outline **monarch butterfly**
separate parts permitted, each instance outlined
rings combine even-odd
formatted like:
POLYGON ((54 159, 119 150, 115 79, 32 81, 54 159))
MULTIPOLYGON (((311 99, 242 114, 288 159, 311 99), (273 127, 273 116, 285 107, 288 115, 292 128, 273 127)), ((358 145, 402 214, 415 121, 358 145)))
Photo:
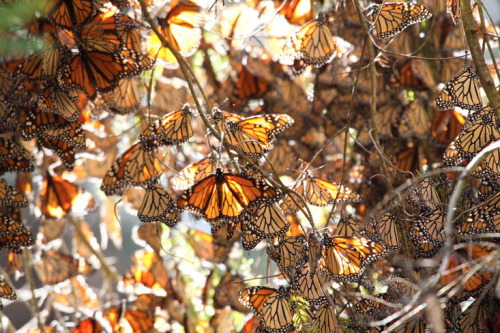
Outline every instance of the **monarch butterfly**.
POLYGON ((63 80, 67 87, 82 89, 90 99, 95 99, 98 91, 105 92, 115 89, 121 79, 127 76, 139 74, 143 69, 133 56, 140 56, 131 50, 120 49, 121 43, 116 27, 118 11, 112 8, 98 14, 88 23, 79 30, 77 37, 79 53, 70 60, 68 65, 62 69, 63 76, 63 80))
POLYGON ((82 25, 90 18, 94 10, 93 1, 89 0, 50 0, 50 2, 45 9, 45 12, 49 19, 55 24, 63 28, 72 29, 82 25))
POLYGON ((461 163, 465 160, 471 160, 474 156, 491 142, 500 139, 500 131, 497 126, 495 117, 491 108, 489 106, 480 111, 477 111, 468 117, 470 118, 459 135, 452 142, 445 151, 444 158, 445 165, 457 165, 461 163))
POLYGON ((335 323, 336 321, 334 312, 332 306, 328 304, 323 304, 316 312, 310 328, 312 331, 320 333, 335 333, 335 323))
POLYGON ((387 294, 379 294, 375 297, 370 299, 364 298, 360 299, 354 306, 355 310, 360 314, 368 316, 371 320, 380 320, 390 315, 392 309, 384 303, 379 301, 383 301, 389 303, 394 303, 394 300, 387 294))
POLYGON ((51 285, 59 283, 79 274, 84 275, 89 275, 94 272, 94 268, 81 257, 78 259, 63 253, 50 250, 41 252, 40 263, 36 266, 42 283, 51 285))
POLYGON ((399 134, 403 137, 407 137, 414 136, 420 138, 425 138, 428 134, 431 124, 426 112, 424 104, 422 100, 417 98, 417 99, 413 101, 403 114, 399 128, 399 134))
POLYGON ((302 25, 308 21, 313 19, 314 15, 314 8, 312 0, 292 0, 291 2, 287 2, 282 8, 283 2, 284 1, 278 0, 273 2, 276 9, 280 8, 279 13, 285 16, 290 24, 298 25, 302 25))
MULTIPOLYGON (((395 122, 394 124, 394 119, 400 119, 403 109, 401 103, 390 102, 377 109, 377 113, 380 115, 377 119, 377 127, 379 130, 379 134, 381 138, 392 138, 393 136, 395 122)), ((362 131, 359 136, 360 141, 369 144, 371 143, 371 139, 367 131, 362 131)))
POLYGON ((439 208, 432 212, 423 215, 421 219, 414 221, 409 230, 410 238, 417 250, 417 257, 431 257, 437 253, 442 246, 444 239, 444 224, 446 217, 446 212, 439 208))
POLYGON ((50 112, 44 112, 40 107, 35 107, 30 111, 22 128, 22 136, 24 140, 29 140, 36 137, 45 137, 45 131, 61 127, 69 123, 62 117, 57 114, 50 112))
POLYGON ((272 188, 265 184, 243 176, 230 173, 225 173, 218 167, 215 173, 197 182, 189 189, 180 196, 177 201, 177 208, 189 211, 202 215, 204 219, 211 223, 233 221, 248 207, 252 206, 262 201, 267 201, 274 200, 277 196, 276 191, 272 188))
MULTIPOLYGON (((271 150, 268 155, 268 159, 270 163, 278 174, 283 174, 285 173, 294 166, 298 159, 298 156, 289 143, 289 140, 283 139, 279 139, 274 143, 274 147, 271 150)), ((266 163, 265 168, 267 170, 271 170, 266 163)))
MULTIPOLYGON (((190 0, 176 0, 171 3, 169 11, 165 18, 158 18, 159 28, 166 39, 183 57, 190 57, 196 50, 200 43, 202 35, 201 27, 203 20, 201 13, 202 9, 197 2, 190 0)), ((175 57, 169 49, 161 46, 161 42, 154 32, 150 37, 149 46, 151 50, 149 54, 164 60, 170 65, 177 64, 175 57)))
MULTIPOLYGON (((69 171, 72 171, 74 166, 75 160, 75 150, 82 150, 77 146, 73 145, 72 143, 65 140, 57 137, 57 135, 51 136, 47 135, 36 140, 44 147, 54 151, 61 160, 64 168, 69 171)), ((71 128, 74 127, 80 126, 78 123, 72 122, 68 130, 70 135, 76 132, 71 128)), ((83 132, 81 135, 78 135, 77 139, 84 140, 83 132)), ((62 134, 69 135, 64 133, 62 134)))
POLYGON ((91 198, 89 193, 82 191, 79 187, 57 175, 52 176, 48 171, 47 173, 40 192, 41 200, 41 209, 44 216, 52 218, 63 218, 70 210, 77 211, 89 211, 96 207, 94 200, 91 198))
POLYGON ((331 277, 336 280, 343 281, 351 281, 358 278, 364 271, 366 265, 377 259, 381 258, 386 254, 386 250, 382 244, 378 242, 369 240, 365 238, 343 237, 332 237, 324 233, 323 240, 324 251, 322 264, 328 269, 331 277))
POLYGON ((482 201, 486 200, 492 196, 500 192, 500 176, 496 177, 490 177, 484 177, 477 179, 473 181, 473 185, 478 188, 478 198, 482 201))
MULTIPOLYGON (((141 224, 138 228, 134 228, 132 232, 132 238, 137 245, 144 246, 149 245, 156 253, 160 252, 162 248, 161 239, 163 233, 163 229, 159 225, 158 223, 147 223, 145 224, 141 224)), ((114 201, 113 203, 113 212, 114 210, 114 201)))
POLYGON ((495 196, 485 202, 479 207, 473 209, 472 211, 462 223, 459 230, 459 234, 466 235, 488 233, 496 233, 500 232, 500 196, 495 196))
POLYGON ((145 150, 149 150, 163 144, 164 145, 173 145, 180 144, 187 141, 193 134, 193 131, 191 123, 193 114, 188 104, 186 104, 180 110, 174 111, 166 115, 162 118, 152 123, 139 137, 141 143, 145 150))
MULTIPOLYGON (((14 289, 6 282, 4 278, 0 277, 0 298, 4 298, 10 300, 15 300, 17 299, 17 295, 14 289)), ((3 310, 3 306, 1 302, 0 303, 0 311, 3 310)))
POLYGON ((23 231, 24 227, 24 225, 17 220, 8 216, 6 216, 0 215, 0 237, 5 237, 11 235, 15 235, 23 231))
POLYGON ((127 309, 120 307, 113 306, 103 311, 102 317, 110 323, 112 331, 115 332, 123 331, 130 332, 145 333, 154 330, 154 316, 152 316, 148 313, 143 311, 132 309, 127 309))
POLYGON ((19 193, 12 187, 4 181, 5 180, 0 179, 0 206, 23 207, 28 205, 27 201, 23 194, 19 193))
POLYGON ((143 56, 142 49, 141 37, 140 35, 141 23, 137 21, 126 15, 121 14, 119 18, 122 24, 118 28, 119 34, 123 42, 127 53, 136 61, 138 66, 147 69, 152 68, 152 60, 147 56, 143 56))
POLYGON ((220 26, 219 29, 222 36, 226 38, 226 42, 231 49, 237 50, 241 50, 247 45, 248 41, 245 37, 252 31, 255 31, 260 20, 260 15, 259 11, 244 4, 240 4, 227 7, 221 14, 220 26))
MULTIPOLYGON (((111 54, 95 51, 91 51, 81 50, 81 53, 73 58, 72 62, 64 69, 64 82, 68 87, 82 89, 90 99, 95 99, 98 91, 104 92, 112 90, 117 86, 119 81, 123 76, 127 68, 124 58, 117 54, 111 54)), ((95 47, 100 49, 100 46, 95 47)))
POLYGON ((322 253, 323 251, 323 247, 322 240, 318 238, 314 232, 310 232, 308 236, 308 244, 307 249, 308 255, 308 259, 307 259, 311 276, 315 274, 318 266, 318 262, 321 258, 322 253))
POLYGON ((298 193, 304 197, 308 203, 317 206, 322 206, 333 205, 335 201, 340 202, 356 202, 360 201, 359 196, 350 189, 344 186, 340 187, 335 183, 313 176, 311 172, 308 171, 304 179, 299 184, 295 190, 298 193))
POLYGON ((432 78, 432 74, 428 66, 424 65, 416 60, 409 60, 401 66, 398 71, 394 72, 395 77, 391 77, 391 87, 398 88, 402 87, 407 88, 411 88, 420 90, 424 90, 434 86, 436 84, 432 78))
POLYGON ((173 294, 173 290, 170 290, 171 288, 167 270, 160 256, 154 252, 148 252, 143 249, 136 251, 132 259, 132 265, 129 270, 125 273, 124 280, 125 286, 140 284, 144 285, 144 286, 153 290, 163 289, 168 292, 173 294))
POLYGON ((456 25, 451 31, 447 33, 446 37, 443 43, 443 49, 447 51, 451 51, 451 52, 464 50, 465 48, 464 34, 465 35, 462 25, 456 25))
POLYGON ((392 37, 396 35, 411 25, 428 19, 433 16, 425 7, 417 4, 398 2, 393 3, 385 3, 382 5, 373 4, 366 9, 372 22, 374 22, 378 37, 384 39, 392 37))
MULTIPOLYGON (((214 306, 215 308, 220 309, 225 307, 229 305, 231 308, 244 313, 249 310, 239 302, 238 298, 238 294, 243 288, 244 290, 245 285, 242 281, 243 277, 239 275, 232 273, 228 271, 222 277, 219 283, 215 289, 213 300, 214 306)), ((257 316, 257 320, 260 321, 260 320, 257 316)))
POLYGON ((255 75, 248 70, 245 66, 241 66, 241 69, 238 75, 238 79, 236 83, 236 91, 237 97, 242 100, 261 98, 267 91, 269 87, 269 82, 265 78, 261 76, 255 75))
POLYGON ((282 271, 283 271, 290 275, 292 271, 290 270, 304 263, 306 259, 306 251, 307 249, 305 237, 303 236, 296 237, 292 236, 285 236, 279 243, 278 245, 272 245, 266 249, 266 251, 270 258, 274 260, 278 264, 282 271))
POLYGON ((412 204, 416 208, 422 210, 426 210, 433 211, 438 208, 442 207, 441 201, 436 189, 434 181, 430 178, 425 178, 420 181, 414 186, 410 189, 410 193, 407 198, 407 201, 412 204))
POLYGON ((258 158, 264 153, 268 151, 275 138, 275 136, 291 126, 294 122, 293 118, 285 114, 271 114, 254 116, 238 120, 238 116, 226 112, 214 111, 214 119, 219 127, 223 128, 229 142, 233 145, 237 147, 246 154, 252 157, 258 158), (220 125, 224 118, 226 121, 225 126, 220 125))
POLYGON ((389 287, 395 290, 400 297, 401 303, 406 305, 411 301, 419 289, 418 287, 407 278, 397 275, 392 275, 389 280, 389 287))
POLYGON ((152 222, 159 221, 165 223, 167 226, 172 227, 178 222, 178 213, 175 208, 175 205, 165 189, 159 184, 155 183, 155 184, 148 186, 147 190, 138 212, 138 218, 143 222, 152 222))
POLYGON ((306 263, 296 270, 294 277, 294 284, 303 297, 310 303, 308 304, 319 306, 319 305, 327 303, 327 298, 325 292, 323 288, 327 283, 327 276, 324 275, 323 272, 317 271, 314 273, 310 271, 309 265, 306 263))
POLYGON ((484 260, 486 256, 490 255, 495 252, 495 248, 483 246, 474 245, 472 246, 467 246, 451 253, 446 271, 446 273, 442 275, 440 281, 442 285, 457 284, 465 276, 469 277, 463 281, 463 291, 456 296, 457 298, 462 300, 477 296, 484 288, 488 283, 493 275, 488 266, 482 268, 475 272, 472 276, 468 276, 468 272, 472 269, 473 265, 484 260))
POLYGON ((102 328, 100 324, 96 319, 92 318, 88 318, 84 320, 79 322, 78 324, 72 332, 73 333, 97 333, 102 331, 102 328))
POLYGON ((466 67, 447 83, 441 91, 436 100, 436 105, 439 110, 446 110, 457 106, 464 109, 473 110, 477 111, 483 109, 483 105, 479 89, 476 80, 476 74, 468 67, 466 67))
POLYGON ((179 172, 180 173, 171 179, 174 190, 185 190, 192 186, 195 182, 205 178, 215 171, 215 165, 216 159, 212 156, 203 159, 195 163, 189 165, 179 172))
POLYGON ((498 327, 498 316, 495 310, 499 305, 497 299, 486 297, 479 297, 464 310, 456 321, 456 323, 461 332, 493 332, 495 331, 494 327, 498 327))
POLYGON ((46 112, 53 112, 63 117, 66 121, 71 122, 75 121, 79 116, 81 112, 79 105, 80 100, 77 91, 68 91, 56 85, 49 85, 44 88, 39 95, 39 98, 37 104, 40 110, 46 112))
POLYGON ((34 172, 34 167, 30 153, 23 147, 19 144, 13 141, 4 138, 0 138, 0 176, 5 172, 15 171, 22 172, 34 172))
POLYGON ((496 178, 500 177, 500 148, 492 151, 485 156, 480 165, 475 168, 472 173, 471 173, 473 177, 477 177, 496 178))
POLYGON ((396 216, 390 210, 380 217, 371 219, 363 231, 364 236, 369 237, 369 238, 382 243, 388 252, 396 252, 399 248, 400 244, 398 235, 396 227, 396 216))
POLYGON ((122 115, 127 114, 134 113, 138 111, 140 106, 140 96, 138 83, 136 78, 126 78, 119 81, 118 86, 112 91, 104 95, 103 97, 105 104, 109 109, 113 113, 122 115))
POLYGON ((192 247, 197 257, 204 259, 210 262, 217 263, 223 263, 228 259, 229 253, 234 243, 232 242, 228 242, 224 243, 215 241, 213 236, 200 230, 193 229, 189 230, 187 240, 192 247))
POLYGON ((256 315, 260 317, 266 327, 270 332, 279 333, 289 332, 293 327, 292 314, 288 303, 289 297, 289 289, 282 286, 280 286, 278 290, 266 287, 252 287, 241 290, 238 294, 239 301, 256 315))
POLYGON ((434 117, 431 124, 431 135, 438 143, 443 144, 449 145, 453 139, 459 135, 465 122, 465 119, 460 113, 453 109, 442 112, 435 112, 434 117))
POLYGON ((289 222, 283 214, 280 208, 274 203, 268 201, 264 201, 251 208, 249 214, 250 219, 249 223, 252 223, 256 227, 254 231, 264 238, 272 238, 285 235, 286 231, 289 230, 290 226, 289 222))
MULTIPOLYGON (((404 171, 413 172, 418 171, 422 169, 422 162, 421 145, 417 146, 411 146, 404 150, 400 152, 396 155, 396 160, 395 165, 397 169, 404 171)), ((410 177, 410 175, 406 174, 407 177, 410 177)))
POLYGON ((68 170, 72 170, 75 162, 75 150, 83 150, 86 145, 86 138, 82 126, 77 122, 69 122, 60 116, 50 112, 44 112, 36 106, 28 116, 27 120, 22 129, 22 134, 24 139, 29 139, 36 136, 38 142, 43 146, 54 151, 61 159, 64 167, 68 170))
POLYGON ((358 224, 360 224, 350 215, 345 218, 341 218, 339 221, 335 230, 335 236, 350 237, 356 237, 360 236, 361 231, 358 224))
POLYGON ((451 16, 452 19, 455 25, 456 24, 459 22, 461 16, 460 9, 460 0, 447 0, 447 8, 446 6, 447 11, 451 16))
MULTIPOLYGON (((236 114, 225 111, 223 111, 215 107, 212 109, 213 115, 213 119, 216 125, 222 125, 229 121, 238 122, 244 119, 244 118, 236 114)), ((222 130, 223 127, 217 127, 222 130)))
POLYGON ((57 72, 63 50, 57 38, 51 33, 47 33, 44 38, 44 49, 34 53, 21 63, 14 72, 14 75, 26 78, 29 82, 44 81, 55 76, 57 72))
POLYGON ((317 18, 306 23, 288 39, 281 53, 281 62, 290 65, 295 65, 292 69, 295 75, 300 74, 304 69, 308 65, 318 68, 330 62, 335 56, 337 52, 336 42, 329 29, 327 18, 325 13, 320 12, 317 18))
POLYGON ((156 177, 162 172, 161 165, 156 151, 146 151, 138 141, 125 152, 116 160, 108 171, 102 182, 101 189, 106 195, 116 194, 121 192, 128 185, 138 186, 147 185, 153 182, 156 177))
POLYGON ((0 207, 0 230, 3 235, 0 235, 0 248, 6 248, 15 253, 21 253, 21 247, 27 247, 33 245, 34 243, 31 232, 26 229, 22 223, 19 209, 17 208, 2 206, 4 207, 0 207))

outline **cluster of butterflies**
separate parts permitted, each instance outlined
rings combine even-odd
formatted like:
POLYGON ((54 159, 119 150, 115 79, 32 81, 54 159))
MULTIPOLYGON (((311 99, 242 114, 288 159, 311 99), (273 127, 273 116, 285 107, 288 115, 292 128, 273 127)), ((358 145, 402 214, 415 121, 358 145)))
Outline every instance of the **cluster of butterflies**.
MULTIPOLYGON (((95 211, 96 206, 89 193, 50 168, 41 147, 54 151, 68 172, 75 167, 76 153, 95 145, 99 153, 113 150, 118 142, 99 136, 97 128, 113 138, 104 117, 94 123, 90 117, 102 111, 123 115, 139 111, 141 100, 136 76, 153 68, 157 58, 173 68, 178 60, 155 33, 150 34, 148 52, 143 54, 142 33, 145 23, 137 21, 139 4, 135 1, 51 0, 25 28, 29 34, 43 39, 45 47, 23 59, 5 62, 0 70, 2 81, 0 99, 0 150, 0 172, 18 172, 18 180, 35 169, 32 154, 16 140, 35 140, 43 156, 40 213, 45 219, 36 240, 36 272, 42 284, 59 286, 50 292, 56 308, 66 314, 76 310, 76 303, 98 316, 78 322, 73 332, 99 332, 104 329, 148 332, 165 322, 181 322, 189 331, 189 300, 179 267, 165 265, 160 238, 164 230, 153 221, 173 228, 181 219, 181 212, 191 212, 210 224, 211 234, 191 229, 185 237, 198 257, 215 264, 226 264, 236 241, 246 250, 263 248, 275 265, 281 286, 247 286, 240 277, 227 272, 214 290, 213 305, 217 310, 210 325, 223 328, 224 307, 255 315, 243 328, 243 333, 309 331, 328 333, 345 328, 358 332, 385 330, 398 321, 396 309, 414 302, 428 275, 436 274, 435 267, 417 268, 410 272, 391 266, 392 254, 399 252, 417 259, 441 259, 447 221, 446 205, 453 182, 451 175, 423 179, 410 189, 406 202, 371 219, 365 226, 358 220, 383 197, 371 178, 372 190, 364 193, 363 187, 375 169, 357 145, 353 150, 364 161, 362 176, 345 186, 333 181, 335 156, 342 152, 324 144, 346 121, 349 102, 360 101, 350 126, 360 130, 356 141, 369 147, 370 135, 363 137, 369 93, 366 72, 359 71, 359 96, 352 96, 352 70, 364 55, 357 50, 360 35, 332 34, 343 10, 315 13, 315 6, 310 0, 272 1, 271 9, 299 29, 283 38, 277 52, 255 57, 256 49, 243 48, 242 36, 248 36, 248 18, 266 19, 270 7, 264 2, 247 3, 232 12, 220 28, 228 54, 239 60, 226 80, 221 82, 210 61, 210 43, 202 37, 203 5, 188 0, 172 1, 165 17, 158 19, 158 30, 181 56, 188 57, 201 47, 213 105, 222 105, 227 97, 233 113, 216 108, 199 115, 188 104, 171 112, 153 110, 160 118, 147 123, 136 142, 110 163, 100 188, 107 196, 128 194, 142 187, 136 209, 141 224, 135 236, 153 250, 137 251, 119 286, 119 292, 137 297, 132 303, 103 307, 84 278, 95 272, 96 250, 88 250, 97 242, 85 221, 75 221, 76 255, 53 249, 53 241, 62 237, 67 219, 95 211), (318 231, 306 228, 313 207, 342 208, 357 206, 358 215, 339 219, 336 227, 318 231), (282 175, 291 173, 299 156, 310 161, 318 150, 316 163, 328 165, 320 177, 303 165, 292 186, 279 186, 282 175), (204 156, 170 177, 168 155, 186 153, 188 147, 197 146, 204 156), (312 97, 298 76, 310 66, 316 75, 312 97), (393 316, 385 325, 365 325, 393 316), (199 118, 212 128, 200 129, 199 118), (344 76, 332 83, 332 72, 344 76), (70 280, 69 290, 60 287, 70 280), (378 292, 380 285, 388 292, 378 292)), ((469 67, 445 75, 447 83, 437 98, 434 119, 429 122, 426 99, 436 83, 426 62, 378 56, 377 69, 393 67, 393 74, 385 75, 378 108, 378 126, 383 146, 395 145, 395 169, 413 172, 420 169, 421 142, 430 135, 445 148, 443 166, 465 165, 500 136, 493 110, 483 104, 475 75, 469 67), (395 136, 408 140, 404 151, 395 136), (454 108, 471 110, 467 118, 454 108)), ((483 332, 495 326, 498 299, 484 296, 496 283, 497 252, 495 235, 500 231, 500 148, 489 153, 472 173, 473 184, 459 201, 464 213, 454 222, 453 249, 437 285, 441 294, 449 295, 443 317, 448 331, 483 332), (472 237, 490 245, 464 242, 464 237, 472 237)), ((9 249, 9 271, 21 276, 23 259, 18 253, 35 242, 33 235, 24 227, 19 209, 29 205, 23 194, 31 194, 29 182, 19 181, 16 188, 0 181, 0 247, 9 249)), ((399 52, 415 31, 407 27, 431 19, 431 10, 420 4, 397 2, 370 5, 364 12, 380 44, 386 41, 399 52)), ((438 31, 446 56, 464 48, 458 25, 438 31)), ((433 324, 428 312, 420 311, 402 324, 402 331, 423 332, 433 324)), ((351 4, 345 4, 345 30, 361 31, 359 22, 348 21, 358 17, 351 4)), ((459 1, 447 0, 446 8, 452 16, 437 20, 459 22, 459 1)), ((17 296, 8 279, 0 279, 0 297, 12 300, 17 296)), ((215 267, 207 278, 202 298, 205 307, 216 272, 215 267)), ((274 38, 265 23, 266 40, 274 38)), ((173 89, 167 99, 174 98, 180 89, 173 89)), ((141 1, 148 9, 155 4, 141 1)), ((356 162, 346 161, 347 169, 356 162)))

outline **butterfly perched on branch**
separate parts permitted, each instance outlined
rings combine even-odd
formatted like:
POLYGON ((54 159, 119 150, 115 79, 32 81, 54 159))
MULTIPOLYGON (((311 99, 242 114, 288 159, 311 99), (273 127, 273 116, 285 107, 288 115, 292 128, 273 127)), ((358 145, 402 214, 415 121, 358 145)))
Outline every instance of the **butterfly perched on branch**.
POLYGON ((385 3, 381 5, 374 4, 366 8, 369 18, 374 22, 378 37, 384 39, 392 37, 398 34, 409 26, 429 19, 433 15, 422 5, 400 2, 395 2, 393 3, 385 3))

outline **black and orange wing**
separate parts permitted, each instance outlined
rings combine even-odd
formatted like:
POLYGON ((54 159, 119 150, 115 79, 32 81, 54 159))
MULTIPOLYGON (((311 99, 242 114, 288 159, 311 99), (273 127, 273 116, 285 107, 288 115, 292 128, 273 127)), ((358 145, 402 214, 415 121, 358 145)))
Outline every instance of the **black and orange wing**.
POLYGON ((170 197, 165 189, 159 184, 155 183, 147 188, 144 198, 138 210, 138 218, 143 222, 155 222, 157 221, 165 223, 167 226, 172 227, 179 221, 179 214, 176 209, 175 204, 170 197))
POLYGON ((155 150, 146 152, 138 141, 125 152, 116 160, 108 171, 102 182, 101 189, 103 191, 108 195, 121 193, 123 189, 129 185, 138 186, 142 186, 152 184, 162 171, 160 161, 155 150))
POLYGON ((360 201, 360 197, 350 189, 343 186, 341 187, 335 183, 308 174, 302 182, 296 187, 296 192, 303 196, 309 204, 322 207, 320 206, 332 205, 335 201, 340 202, 356 202, 360 201))
POLYGON ((466 67, 447 83, 441 91, 436 100, 436 105, 439 110, 445 110, 454 108, 456 106, 465 109, 477 111, 483 109, 483 104, 477 81, 476 74, 468 67, 466 67))
POLYGON ((208 176, 215 171, 215 159, 212 157, 207 157, 197 162, 187 166, 179 172, 179 174, 172 178, 172 183, 175 190, 186 190, 196 182, 208 176))
POLYGON ((423 5, 399 2, 395 2, 393 3, 386 3, 382 5, 372 5, 366 9, 370 18, 374 22, 378 37, 384 39, 392 37, 396 35, 411 25, 429 19, 432 15, 423 5))
POLYGON ((169 113, 162 118, 152 123, 139 137, 141 143, 146 150, 154 148, 160 145, 177 145, 186 142, 193 135, 192 122, 193 114, 188 104, 185 104, 182 109, 169 113))
POLYGON ((28 205, 27 201, 23 194, 19 193, 11 186, 4 181, 5 180, 0 179, 0 205, 15 207, 24 207, 28 205))
POLYGON ((233 221, 248 207, 258 202, 273 200, 276 198, 276 191, 264 183, 260 183, 250 178, 236 174, 224 173, 218 168, 215 173, 207 177, 196 183, 182 195, 177 201, 177 208, 189 211, 202 215, 204 219, 210 222, 225 221, 233 221))
POLYGON ((45 14, 49 17, 50 21, 59 26, 66 29, 72 29, 82 25, 89 20, 94 11, 94 5, 92 0, 50 0, 49 4, 45 8, 45 14))
POLYGON ((375 260, 382 257, 386 254, 386 250, 381 243, 369 240, 365 238, 345 237, 331 237, 324 233, 323 242, 324 250, 322 263, 329 272, 332 278, 342 281, 351 281, 358 278, 364 271, 366 265, 375 260))
POLYGON ((34 166, 31 155, 24 147, 17 143, 11 140, 0 138, 0 175, 6 172, 14 171, 21 172, 30 172, 34 171, 34 166))

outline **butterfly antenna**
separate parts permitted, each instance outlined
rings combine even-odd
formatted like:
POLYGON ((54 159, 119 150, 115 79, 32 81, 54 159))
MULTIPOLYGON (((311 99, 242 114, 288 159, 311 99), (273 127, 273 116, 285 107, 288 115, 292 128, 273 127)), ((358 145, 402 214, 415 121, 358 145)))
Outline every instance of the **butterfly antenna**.
POLYGON ((160 246, 163 251, 167 254, 175 258, 179 259, 184 260, 192 264, 195 262, 188 259, 174 254, 168 251, 164 248, 162 243, 161 240, 160 226, 160 222, 155 222, 156 224, 156 234, 160 242, 160 246))
POLYGON ((122 224, 118 214, 117 208, 119 203, 121 202, 128 191, 130 187, 129 187, 125 193, 123 195, 114 205, 114 215, 117 220, 122 227, 122 224))

